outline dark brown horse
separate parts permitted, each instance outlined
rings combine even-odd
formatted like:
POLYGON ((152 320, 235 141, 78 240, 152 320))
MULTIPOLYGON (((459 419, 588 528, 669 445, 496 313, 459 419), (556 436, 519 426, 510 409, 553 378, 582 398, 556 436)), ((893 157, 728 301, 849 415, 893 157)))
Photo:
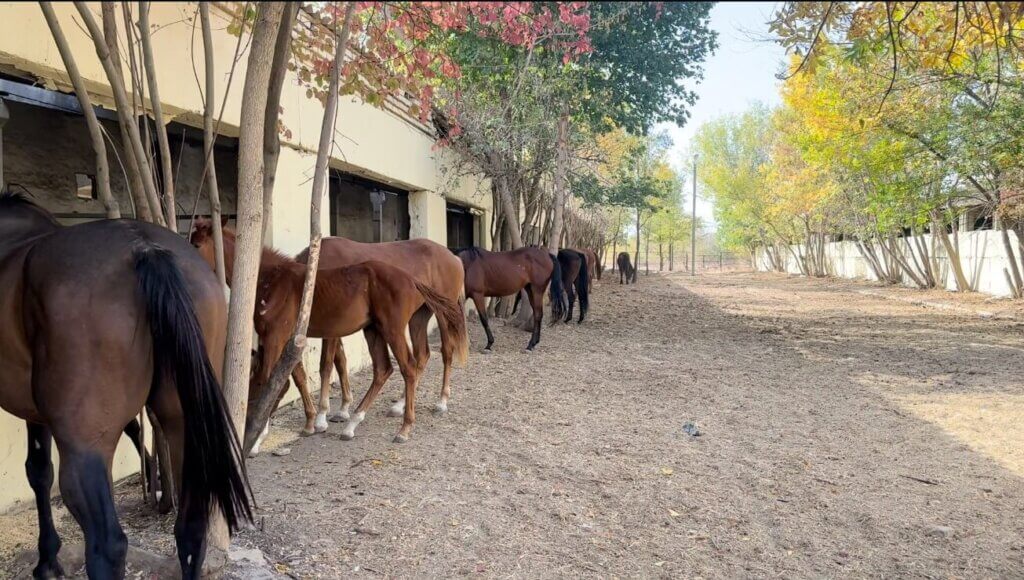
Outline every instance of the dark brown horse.
POLYGON ((180 495, 175 533, 182 576, 198 579, 205 554, 207 526, 212 508, 219 506, 232 529, 251 517, 250 502, 238 441, 218 384, 225 344, 226 306, 223 292, 209 268, 187 243, 169 230, 133 220, 103 220, 65 228, 58 225, 46 211, 18 196, 0 193, 0 407, 28 422, 27 476, 36 498, 40 529, 38 566, 32 571, 37 578, 64 575, 57 558, 61 543, 54 526, 49 502, 52 483, 51 442, 55 439, 60 457, 59 485, 63 499, 85 534, 87 574, 92 578, 123 578, 128 543, 118 520, 112 497, 111 465, 121 431, 148 404, 160 421, 171 452, 171 465, 180 495))
POLYGON ((451 250, 461 259, 465 272, 465 295, 472 299, 487 337, 487 344, 484 350, 489 353, 494 342, 494 337, 489 327, 485 298, 516 295, 518 304, 520 291, 525 289, 533 311, 534 324, 531 338, 526 348, 531 351, 539 343, 543 312, 543 295, 550 282, 550 294, 552 302, 552 316, 557 320, 564 309, 564 294, 561 284, 562 278, 558 260, 543 248, 527 247, 501 252, 493 252, 477 247, 451 250))
POLYGON ((580 312, 578 323, 582 323, 589 309, 589 271, 586 256, 578 251, 567 249, 560 249, 558 255, 558 260, 561 266, 563 286, 568 298, 568 306, 563 320, 567 323, 571 321, 575 302, 578 296, 580 304, 580 312))
POLYGON ((636 273, 634 268, 631 263, 630 257, 628 252, 619 252, 616 262, 618 266, 620 275, 620 284, 636 283, 636 273))

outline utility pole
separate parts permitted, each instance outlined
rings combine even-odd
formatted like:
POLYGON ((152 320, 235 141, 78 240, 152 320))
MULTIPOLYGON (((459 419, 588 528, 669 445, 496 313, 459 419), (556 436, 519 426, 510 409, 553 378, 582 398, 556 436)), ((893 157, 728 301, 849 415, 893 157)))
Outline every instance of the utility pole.
POLYGON ((696 210, 697 188, 697 154, 693 155, 693 166, 692 179, 693 181, 691 235, 691 275, 696 276, 696 255, 695 251, 696 241, 696 210))

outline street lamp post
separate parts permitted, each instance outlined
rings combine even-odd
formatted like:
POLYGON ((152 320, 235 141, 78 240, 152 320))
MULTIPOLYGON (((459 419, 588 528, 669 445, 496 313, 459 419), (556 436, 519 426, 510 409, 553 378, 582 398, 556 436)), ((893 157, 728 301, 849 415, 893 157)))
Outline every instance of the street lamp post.
POLYGON ((696 210, 697 188, 697 154, 694 154, 693 161, 693 168, 692 179, 693 181, 691 229, 691 275, 696 276, 696 256, 695 252, 696 242, 696 210))

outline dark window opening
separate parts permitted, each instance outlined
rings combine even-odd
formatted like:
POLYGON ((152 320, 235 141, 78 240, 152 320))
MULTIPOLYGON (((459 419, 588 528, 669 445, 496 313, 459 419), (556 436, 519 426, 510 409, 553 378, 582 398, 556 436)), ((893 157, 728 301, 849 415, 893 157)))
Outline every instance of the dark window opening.
POLYGON ((474 232, 476 218, 468 207, 448 202, 446 203, 447 238, 447 246, 450 248, 463 248, 477 245, 474 232))
POLYGON ((343 237, 356 241, 369 243, 397 241, 409 239, 410 223, 408 208, 408 192, 396 188, 347 173, 332 171, 330 182, 330 235, 343 237))
POLYGON ((994 226, 993 221, 993 217, 990 213, 989 215, 980 215, 975 218, 973 225, 972 230, 992 230, 994 226))

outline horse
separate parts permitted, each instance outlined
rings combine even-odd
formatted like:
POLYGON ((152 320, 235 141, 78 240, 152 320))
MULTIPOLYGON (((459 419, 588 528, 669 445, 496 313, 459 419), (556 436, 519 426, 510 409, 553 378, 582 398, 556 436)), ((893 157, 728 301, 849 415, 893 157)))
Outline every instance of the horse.
MULTIPOLYGON (((356 425, 366 417, 366 410, 373 403, 393 370, 388 352, 390 346, 406 384, 406 396, 402 400, 403 424, 394 442, 406 443, 415 420, 416 386, 425 367, 409 349, 405 331, 414 317, 424 307, 430 315, 436 315, 442 342, 455 346, 455 363, 462 366, 466 362, 469 344, 464 315, 460 306, 390 264, 369 259, 356 265, 317 269, 307 337, 325 339, 321 355, 321 375, 330 376, 340 338, 361 330, 366 336, 374 366, 374 381, 343 429, 341 439, 352 439, 356 425)), ((295 327, 306 271, 304 263, 268 248, 263 247, 256 293, 257 307, 254 318, 260 339, 259 360, 250 387, 250 402, 262 396, 273 368, 280 358, 295 327)), ((292 375, 301 394, 306 417, 303 434, 326 430, 327 422, 320 429, 300 362, 292 375)), ((224 267, 234 264, 234 238, 232 230, 224 229, 224 267)), ((214 266, 207 239, 199 242, 200 253, 214 266)), ((197 243, 195 231, 192 242, 197 243)))
MULTIPOLYGON (((318 270, 353 265, 372 260, 388 263, 406 272, 415 280, 432 288, 442 296, 458 304, 463 305, 463 271, 461 263, 444 246, 425 239, 383 243, 362 243, 338 237, 327 237, 322 240, 318 270)), ((337 422, 349 420, 352 398, 346 358, 340 339, 330 338, 324 340, 321 359, 321 385, 318 411, 314 421, 316 432, 327 431, 328 421, 337 422), (333 363, 338 372, 343 399, 341 410, 330 416, 330 360, 324 359, 325 354, 335 352, 333 363)), ((443 369, 441 396, 434 408, 434 413, 440 415, 447 414, 450 395, 450 375, 454 351, 468 347, 468 337, 453 337, 451 342, 442 335, 441 346, 443 369)), ((421 308, 409 323, 409 334, 412 340, 414 356, 422 371, 426 367, 430 354, 427 334, 428 324, 432 314, 428 308, 421 308)), ((207 219, 196 220, 190 239, 209 264, 213 261, 212 227, 207 219)), ((234 232, 229 228, 224 228, 224 250, 227 273, 230 280, 234 257, 234 232)), ((404 414, 405 400, 400 398, 386 414, 393 417, 404 414)), ((302 264, 308 260, 308 248, 299 253, 295 259, 302 264)), ((305 388, 305 375, 300 364, 295 368, 302 377, 303 385, 300 392, 305 388)))
POLYGON ((580 312, 578 323, 582 323, 589 308, 589 271, 586 256, 576 250, 562 249, 558 253, 558 260, 561 266, 563 286, 568 297, 568 305, 564 320, 567 324, 572 319, 575 300, 578 294, 580 305, 580 312))
POLYGON ((601 278, 601 269, 596 252, 589 249, 574 249, 574 250, 584 255, 586 258, 588 270, 588 288, 592 290, 595 277, 599 281, 601 278))
POLYGON ((550 295, 552 303, 552 315, 557 321, 565 307, 562 274, 559 261, 545 249, 536 247, 525 247, 503 252, 493 252, 477 247, 452 249, 452 253, 459 257, 465 270, 465 295, 473 301, 487 338, 486 352, 490 352, 494 342, 494 337, 489 326, 485 298, 516 295, 516 305, 518 305, 520 291, 525 289, 533 310, 533 330, 526 349, 531 352, 539 342, 543 313, 543 296, 545 289, 550 287, 550 295))
POLYGON ((618 266, 620 275, 620 284, 636 283, 635 270, 631 263, 630 257, 628 252, 619 252, 616 262, 618 266))
POLYGON ((86 570, 90 578, 123 578, 128 544, 113 503, 111 466, 120 434, 147 404, 159 419, 170 449, 171 467, 180 499, 174 531, 183 579, 199 578, 206 551, 206 535, 211 511, 219 506, 231 530, 252 519, 251 498, 237 437, 218 382, 224 353, 227 311, 224 294, 211 270, 183 239, 167 229, 134 220, 101 220, 68 227, 59 226, 53 216, 27 198, 7 192, 0 195, 0 407, 28 423, 27 477, 35 495, 40 532, 34 577, 58 577, 64 574, 57 558, 61 543, 54 526, 49 499, 54 476, 50 447, 55 440, 60 457, 59 480, 60 495, 85 534, 86 570))

